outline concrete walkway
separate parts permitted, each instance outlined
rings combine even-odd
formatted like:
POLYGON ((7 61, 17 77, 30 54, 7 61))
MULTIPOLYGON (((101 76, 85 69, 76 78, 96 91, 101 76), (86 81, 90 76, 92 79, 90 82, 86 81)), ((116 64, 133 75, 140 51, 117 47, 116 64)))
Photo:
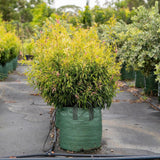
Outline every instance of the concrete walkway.
POLYGON ((122 92, 118 93, 114 100, 110 109, 108 110, 104 110, 103 113, 103 141, 104 145, 102 147, 100 151, 100 153, 118 154, 127 155, 141 155, 160 154, 160 112, 152 108, 148 103, 142 102, 136 97, 131 93, 126 91, 120 91, 122 92))
POLYGON ((49 111, 50 107, 45 104, 40 96, 36 96, 35 92, 33 92, 33 88, 29 86, 23 73, 26 67, 20 65, 15 72, 9 75, 9 77, 4 82, 0 82, 0 157, 12 155, 34 154, 39 153, 43 153, 42 148, 47 135, 49 130, 50 118, 49 111))
MULTIPOLYGON (((26 67, 24 66, 19 66, 15 72, 9 75, 8 79, 4 82, 0 82, 0 157, 11 155, 35 154, 39 153, 43 153, 42 148, 45 140, 47 136, 49 130, 50 120, 50 114, 49 116, 50 106, 46 105, 40 96, 38 96, 28 84, 26 78, 23 74, 26 67)), ((131 93, 127 91, 120 91, 115 98, 110 109, 103 110, 103 130, 102 147, 95 152, 98 154, 110 154, 137 155, 142 155, 155 154, 160 153, 160 112, 152 108, 149 104, 145 103, 141 103, 136 96, 131 93)), ((51 146, 47 145, 48 149, 51 146)))

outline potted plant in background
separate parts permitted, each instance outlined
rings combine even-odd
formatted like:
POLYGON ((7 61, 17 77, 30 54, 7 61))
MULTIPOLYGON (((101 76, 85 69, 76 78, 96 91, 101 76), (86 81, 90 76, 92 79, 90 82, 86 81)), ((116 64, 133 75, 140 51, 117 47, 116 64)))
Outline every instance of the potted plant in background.
POLYGON ((22 53, 23 55, 26 60, 31 60, 35 57, 33 56, 34 52, 33 54, 34 49, 35 45, 34 47, 35 44, 33 39, 29 39, 25 41, 22 46, 22 53))
MULTIPOLYGON (((101 24, 98 28, 98 32, 99 38, 103 41, 107 43, 112 44, 113 47, 114 45, 115 51, 116 53, 122 46, 126 40, 128 36, 126 33, 128 29, 128 27, 126 23, 122 21, 117 22, 115 18, 113 17, 111 17, 107 22, 107 24, 101 24)), ((123 62, 121 66, 121 71, 120 69, 121 75, 121 80, 134 80, 135 78, 135 72, 133 68, 133 66, 127 64, 127 62, 123 59, 121 57, 121 59, 123 62)), ((117 62, 119 59, 119 55, 117 55, 117 62)))
MULTIPOLYGON (((128 64, 131 64, 134 68, 136 70, 140 71, 144 76, 144 83, 142 83, 142 85, 144 84, 144 90, 147 95, 157 95, 158 93, 158 84, 155 79, 156 79, 156 75, 154 73, 156 68, 155 67, 160 61, 160 48, 159 44, 160 38, 160 32, 159 28, 160 24, 160 18, 158 9, 158 5, 156 2, 155 8, 154 6, 151 10, 147 10, 144 6, 139 7, 136 11, 136 15, 132 18, 133 22, 132 24, 128 25, 128 31, 125 33, 127 38, 125 42, 119 50, 119 54, 121 58, 125 60, 128 64)), ((142 80, 143 82, 143 77, 142 80)))
POLYGON ((158 100, 160 103, 160 63, 156 65, 156 69, 155 74, 157 75, 158 87, 158 100))
POLYGON ((15 34, 12 30, 12 32, 7 32, 3 25, 1 25, 0 28, 0 64, 2 68, 1 73, 1 79, 6 78, 8 76, 8 72, 12 72, 15 68, 13 63, 13 59, 14 59, 18 56, 20 48, 20 44, 21 44, 20 40, 15 34))
POLYGON ((102 127, 101 110, 106 104, 109 108, 113 100, 112 99, 116 92, 117 87, 116 82, 119 78, 120 64, 115 62, 116 58, 116 54, 111 46, 106 47, 106 44, 100 41, 97 34, 97 29, 93 27, 89 29, 75 28, 69 25, 65 27, 58 21, 54 25, 47 21, 46 27, 43 28, 43 33, 40 38, 36 43, 34 51, 35 55, 27 74, 30 83, 36 88, 38 88, 42 96, 48 104, 52 105, 58 109, 56 116, 56 124, 60 131, 60 147, 67 150, 76 151, 94 149, 101 146, 102 127))

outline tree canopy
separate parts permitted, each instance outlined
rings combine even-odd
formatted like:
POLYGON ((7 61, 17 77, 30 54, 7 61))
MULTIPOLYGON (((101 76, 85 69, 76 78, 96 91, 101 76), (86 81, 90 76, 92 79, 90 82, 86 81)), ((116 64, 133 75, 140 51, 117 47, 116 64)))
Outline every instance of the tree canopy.
MULTIPOLYGON (((37 6, 38 5, 45 2, 43 1, 45 0, 29 0, 31 1, 25 0, 0 0, 0 12, 2 15, 2 19, 6 21, 17 20, 23 23, 23 22, 27 22, 32 21, 32 14, 31 10, 37 6)), ((47 0, 48 4, 54 3, 53 2, 53 0, 47 0)))

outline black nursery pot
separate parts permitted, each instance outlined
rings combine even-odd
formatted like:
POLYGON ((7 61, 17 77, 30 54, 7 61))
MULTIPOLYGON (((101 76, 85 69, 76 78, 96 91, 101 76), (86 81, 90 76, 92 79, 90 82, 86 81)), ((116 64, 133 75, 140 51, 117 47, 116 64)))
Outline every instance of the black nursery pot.
POLYGON ((35 57, 32 55, 25 55, 27 61, 28 60, 31 60, 35 57))

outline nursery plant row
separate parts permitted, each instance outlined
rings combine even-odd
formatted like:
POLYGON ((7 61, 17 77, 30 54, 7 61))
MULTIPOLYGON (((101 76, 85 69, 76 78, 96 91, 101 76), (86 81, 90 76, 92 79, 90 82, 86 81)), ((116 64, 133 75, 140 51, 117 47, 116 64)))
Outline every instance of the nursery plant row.
POLYGON ((21 43, 20 39, 18 38, 14 32, 15 31, 7 31, 3 24, 3 22, 0 26, 0 80, 1 80, 5 79, 8 75, 8 73, 9 73, 16 69, 17 63, 17 56, 19 55, 21 43))
POLYGON ((108 42, 111 44, 116 46, 117 57, 117 61, 122 61, 121 78, 122 80, 129 79, 135 79, 136 84, 134 85, 137 87, 142 87, 147 95, 160 95, 160 91, 159 87, 158 82, 160 82, 160 44, 159 46, 160 38, 160 18, 158 6, 157 2, 154 7, 150 9, 147 9, 143 6, 141 6, 135 10, 136 15, 132 17, 132 24, 127 24, 123 22, 114 22, 112 19, 112 25, 106 33, 106 26, 101 26, 101 32, 100 36, 103 40, 108 42), (128 73, 126 74, 126 70, 128 73))
MULTIPOLYGON (((71 151, 77 151, 95 149, 101 147, 102 129, 102 121, 101 108, 110 107, 114 96, 116 95, 118 85, 117 82, 120 78, 120 70, 122 66, 122 71, 126 64, 135 70, 138 70, 142 72, 145 78, 136 82, 144 82, 145 91, 149 94, 154 93, 153 86, 151 91, 146 89, 148 84, 153 83, 148 79, 152 75, 156 75, 156 80, 158 76, 160 59, 159 55, 160 46, 158 47, 160 39, 160 30, 159 32, 160 20, 159 15, 156 5, 151 11, 151 12, 142 7, 137 9, 136 14, 133 18, 133 24, 128 25, 123 23, 118 22, 113 18, 110 19, 107 24, 100 26, 94 26, 87 28, 80 26, 75 27, 65 21, 58 19, 54 21, 49 19, 32 40, 26 41, 23 45, 27 54, 30 53, 33 57, 32 61, 27 62, 29 68, 26 74, 29 83, 36 89, 38 89, 40 94, 47 104, 56 108, 56 127, 60 129, 60 148, 71 151), (150 19, 153 18, 155 19, 151 24, 150 19), (95 130, 100 132, 94 132, 95 130)), ((20 51, 21 42, 14 32, 8 32, 1 26, 0 35, 0 63, 4 74, 5 68, 9 68, 14 65, 10 62, 15 58, 20 51)), ((12 71, 12 69, 7 69, 6 73, 12 71)), ((138 77, 138 72, 134 73, 134 76, 138 77)), ((158 91, 157 81, 156 83, 157 91, 158 91)))
POLYGON ((135 71, 134 70, 131 66, 128 68, 127 69, 126 65, 123 65, 122 69, 121 67, 121 80, 127 80, 131 81, 134 80, 135 82, 135 87, 138 88, 142 88, 144 89, 144 93, 147 95, 152 96, 158 96, 158 100, 160 103, 160 84, 157 80, 156 82, 156 78, 157 76, 153 73, 155 72, 152 72, 148 75, 147 76, 143 74, 144 73, 139 70, 135 71))
POLYGON ((10 73, 14 71, 15 69, 16 71, 17 63, 17 57, 13 59, 9 62, 8 61, 5 65, 1 65, 0 63, 0 80, 2 80, 8 77, 8 73, 10 73))

